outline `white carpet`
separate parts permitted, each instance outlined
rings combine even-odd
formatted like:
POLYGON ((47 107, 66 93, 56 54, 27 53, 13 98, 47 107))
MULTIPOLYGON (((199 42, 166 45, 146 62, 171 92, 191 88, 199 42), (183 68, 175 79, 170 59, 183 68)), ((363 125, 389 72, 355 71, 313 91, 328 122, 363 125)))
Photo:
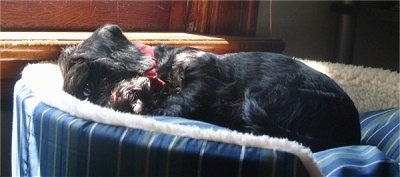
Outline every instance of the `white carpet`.
POLYGON ((399 73, 381 69, 335 63, 324 62, 320 62, 309 60, 299 60, 319 71, 327 75, 337 82, 348 94, 352 99, 360 113, 361 112, 396 107, 400 107, 400 75, 399 73))

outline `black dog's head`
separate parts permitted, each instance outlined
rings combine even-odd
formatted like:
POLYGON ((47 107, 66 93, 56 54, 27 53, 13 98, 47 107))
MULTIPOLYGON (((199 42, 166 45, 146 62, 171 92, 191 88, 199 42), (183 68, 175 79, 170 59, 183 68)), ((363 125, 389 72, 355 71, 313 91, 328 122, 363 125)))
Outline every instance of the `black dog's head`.
POLYGON ((63 90, 80 99, 86 99, 98 105, 106 105, 112 91, 116 84, 122 80, 142 75, 153 67, 151 57, 142 54, 139 49, 126 38, 119 27, 115 25, 105 25, 97 30, 87 39, 76 46, 65 48, 60 55, 58 61, 64 80, 63 90))

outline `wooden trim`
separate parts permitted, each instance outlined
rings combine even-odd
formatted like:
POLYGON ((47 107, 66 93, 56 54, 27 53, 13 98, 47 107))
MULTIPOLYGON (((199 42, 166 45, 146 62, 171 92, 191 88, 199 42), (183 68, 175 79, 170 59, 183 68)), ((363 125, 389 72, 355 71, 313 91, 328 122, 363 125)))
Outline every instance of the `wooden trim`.
MULTIPOLYGON (((216 53, 223 53, 245 51, 259 51, 282 52, 284 45, 282 41, 277 39, 271 39, 264 37, 242 37, 234 36, 212 35, 207 35, 184 33, 164 33, 126 32, 125 34, 129 40, 151 45, 164 44, 176 46, 189 46, 216 53)), ((77 44, 90 36, 93 33, 87 32, 0 32, 0 45, 1 59, 10 58, 31 58, 47 60, 55 59, 59 55, 59 51, 64 47, 77 44)))

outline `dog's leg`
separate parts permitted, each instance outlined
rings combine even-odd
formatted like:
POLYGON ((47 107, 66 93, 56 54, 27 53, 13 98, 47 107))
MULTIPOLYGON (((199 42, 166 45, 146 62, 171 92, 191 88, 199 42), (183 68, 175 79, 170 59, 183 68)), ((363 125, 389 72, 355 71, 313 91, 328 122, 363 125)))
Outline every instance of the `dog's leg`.
MULTIPOLYGON (((345 136, 340 131, 339 133, 335 127, 329 127, 328 122, 333 120, 322 118, 327 116, 323 116, 324 112, 329 111, 330 104, 326 105, 316 105, 318 109, 322 109, 320 113, 311 113, 308 108, 312 103, 303 102, 294 100, 286 100, 291 103, 291 105, 284 103, 281 99, 294 98, 293 91, 289 91, 288 88, 282 88, 270 87, 271 90, 267 91, 262 89, 250 89, 245 92, 245 98, 242 107, 242 119, 244 126, 242 131, 246 132, 250 132, 261 135, 264 134, 275 137, 282 137, 302 143, 313 151, 318 151, 332 147, 340 146, 344 140, 337 137, 345 136), (297 119, 292 119, 292 117, 297 117, 297 119)), ((303 97, 295 99, 307 99, 303 97)), ((314 99, 324 99, 318 97, 314 99)), ((343 125, 344 128, 349 125, 343 125)))

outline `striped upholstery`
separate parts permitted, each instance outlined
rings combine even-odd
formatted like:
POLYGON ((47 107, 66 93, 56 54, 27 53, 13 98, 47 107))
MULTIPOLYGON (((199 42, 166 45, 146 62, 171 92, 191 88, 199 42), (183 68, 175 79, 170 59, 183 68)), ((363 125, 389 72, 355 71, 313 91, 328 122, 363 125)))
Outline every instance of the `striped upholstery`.
POLYGON ((382 151, 389 157, 395 160, 400 163, 400 108, 394 108, 392 109, 373 111, 360 114, 361 120, 360 118, 361 123, 362 137, 361 141, 363 144, 376 146, 382 151))
POLYGON ((13 175, 26 176, 309 176, 302 162, 293 154, 273 149, 257 148, 191 138, 183 136, 174 136, 169 134, 147 131, 140 129, 113 126, 88 121, 74 117, 69 114, 44 104, 35 99, 31 91, 23 86, 20 90, 16 88, 14 126, 13 131, 13 175))
POLYGON ((314 154, 318 164, 326 177, 359 176, 381 176, 390 177, 388 176, 399 177, 399 165, 391 159, 387 157, 384 153, 374 146, 359 145, 361 146, 351 146, 335 148, 315 153, 314 154))
POLYGON ((38 143, 38 154, 40 161, 53 163, 41 164, 41 174, 47 176, 95 176, 99 175, 106 176, 240 176, 240 174, 252 176, 307 176, 307 172, 295 156, 279 151, 268 149, 260 149, 200 140, 141 130, 112 126, 89 122, 72 117, 67 114, 40 103, 33 114, 34 122, 35 138, 38 143))
POLYGON ((396 108, 391 109, 366 112, 360 114, 360 119, 362 135, 361 142, 365 146, 353 146, 330 149, 325 151, 319 152, 314 154, 318 164, 326 176, 399 176, 399 166, 400 130, 399 126, 400 122, 400 109, 396 108))

